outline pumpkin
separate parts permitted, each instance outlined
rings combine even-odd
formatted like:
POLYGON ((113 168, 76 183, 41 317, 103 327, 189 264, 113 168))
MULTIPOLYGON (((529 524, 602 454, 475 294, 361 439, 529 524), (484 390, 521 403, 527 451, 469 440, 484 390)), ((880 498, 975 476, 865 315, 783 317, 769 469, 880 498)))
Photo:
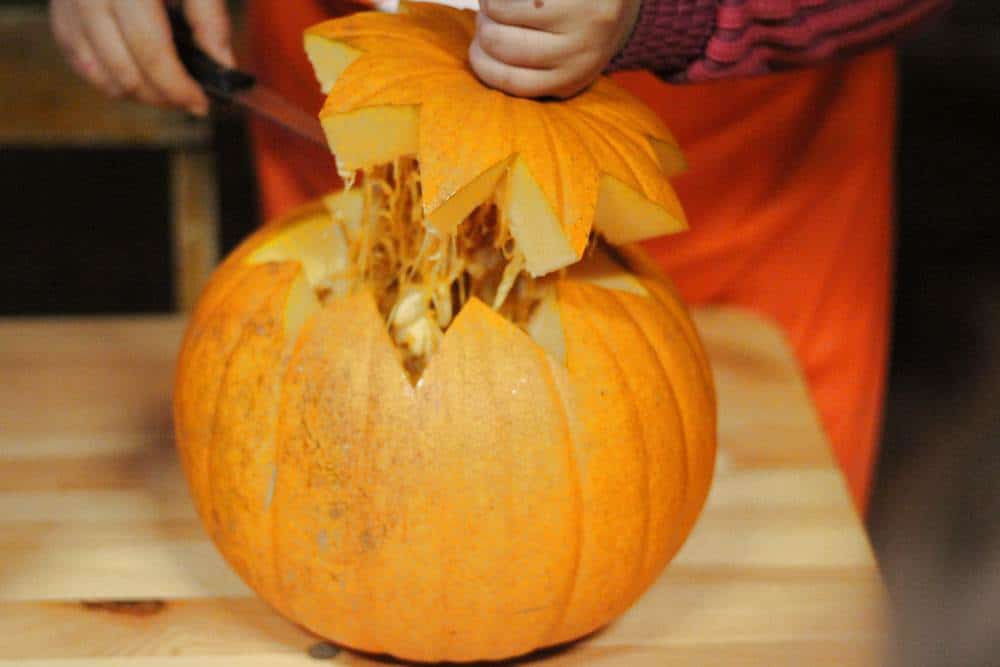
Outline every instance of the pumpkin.
POLYGON ((192 495, 207 531, 234 570, 276 610, 325 638, 363 651, 422 661, 500 659, 580 638, 619 616, 647 589, 687 538, 708 493, 715 455, 715 402, 709 366, 684 304, 631 240, 684 227, 666 177, 681 164, 676 145, 647 109, 605 80, 570 102, 518 100, 484 89, 468 73, 463 57, 473 31, 473 14, 431 5, 410 5, 397 15, 363 13, 310 28, 305 40, 320 79, 331 92, 322 119, 348 186, 252 233, 216 270, 191 317, 178 363, 175 396, 176 439, 192 495))

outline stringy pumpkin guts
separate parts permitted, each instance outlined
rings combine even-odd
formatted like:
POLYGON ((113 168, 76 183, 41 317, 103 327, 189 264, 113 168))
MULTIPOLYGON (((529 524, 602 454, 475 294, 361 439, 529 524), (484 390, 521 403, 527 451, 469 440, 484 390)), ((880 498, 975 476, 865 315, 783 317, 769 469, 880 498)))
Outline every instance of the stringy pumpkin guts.
POLYGON ((503 178, 493 197, 476 208, 458 227, 454 234, 443 234, 425 223, 422 205, 419 163, 414 157, 400 157, 389 163, 364 171, 358 183, 348 181, 347 188, 360 187, 363 195, 361 223, 353 227, 346 223, 342 214, 331 211, 348 245, 347 274, 330 275, 316 286, 321 301, 340 294, 346 284, 348 291, 371 289, 411 379, 418 379, 454 317, 471 298, 477 298, 523 329, 544 293, 548 279, 535 279, 523 270, 525 262, 512 237, 503 204, 507 184, 503 178))

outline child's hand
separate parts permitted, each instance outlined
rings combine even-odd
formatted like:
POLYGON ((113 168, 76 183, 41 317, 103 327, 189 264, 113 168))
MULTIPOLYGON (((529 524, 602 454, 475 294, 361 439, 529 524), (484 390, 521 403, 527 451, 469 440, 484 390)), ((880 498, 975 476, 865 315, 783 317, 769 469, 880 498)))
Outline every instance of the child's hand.
POLYGON ((488 85, 515 95, 527 97, 552 96, 563 98, 572 96, 593 83, 628 38, 638 16, 641 0, 480 0, 476 35, 469 52, 471 66, 479 78, 488 85))
MULTIPOLYGON (((173 43, 163 0, 50 0, 50 18, 52 31, 67 60, 78 74, 108 94, 117 97, 130 97, 151 104, 181 107, 202 116, 208 111, 208 100, 198 85, 187 73, 177 56, 173 43)), ((230 23, 224 0, 183 0, 182 7, 200 46, 218 61, 230 66, 235 65, 229 41, 230 23)))

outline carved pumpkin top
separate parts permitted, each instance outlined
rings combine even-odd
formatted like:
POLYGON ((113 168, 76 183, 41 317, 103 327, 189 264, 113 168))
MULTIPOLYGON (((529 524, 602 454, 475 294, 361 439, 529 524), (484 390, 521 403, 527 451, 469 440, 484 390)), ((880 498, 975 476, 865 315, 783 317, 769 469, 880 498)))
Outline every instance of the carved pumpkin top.
POLYGON ((327 97, 320 116, 341 170, 347 173, 385 163, 401 155, 415 154, 420 164, 424 214, 430 225, 452 231, 470 211, 493 195, 501 178, 507 176, 504 196, 513 237, 525 255, 527 270, 537 276, 578 261, 593 228, 613 244, 625 243, 686 229, 685 218, 668 178, 684 166, 675 140, 654 112, 603 76, 577 97, 562 101, 517 98, 487 87, 476 78, 468 63, 467 52, 475 31, 475 13, 434 4, 403 4, 398 14, 363 12, 319 24, 306 31, 305 45, 327 97))

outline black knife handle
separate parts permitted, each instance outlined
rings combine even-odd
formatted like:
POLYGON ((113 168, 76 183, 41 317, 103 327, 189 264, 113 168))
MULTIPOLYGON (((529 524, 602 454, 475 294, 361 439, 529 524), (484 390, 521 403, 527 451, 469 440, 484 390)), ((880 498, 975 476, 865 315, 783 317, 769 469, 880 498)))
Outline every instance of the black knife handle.
POLYGON ((255 77, 241 70, 229 68, 214 60, 196 44, 192 29, 182 11, 176 7, 168 7, 168 14, 174 41, 180 60, 186 69, 210 96, 223 101, 229 101, 233 94, 251 87, 256 83, 255 77))

